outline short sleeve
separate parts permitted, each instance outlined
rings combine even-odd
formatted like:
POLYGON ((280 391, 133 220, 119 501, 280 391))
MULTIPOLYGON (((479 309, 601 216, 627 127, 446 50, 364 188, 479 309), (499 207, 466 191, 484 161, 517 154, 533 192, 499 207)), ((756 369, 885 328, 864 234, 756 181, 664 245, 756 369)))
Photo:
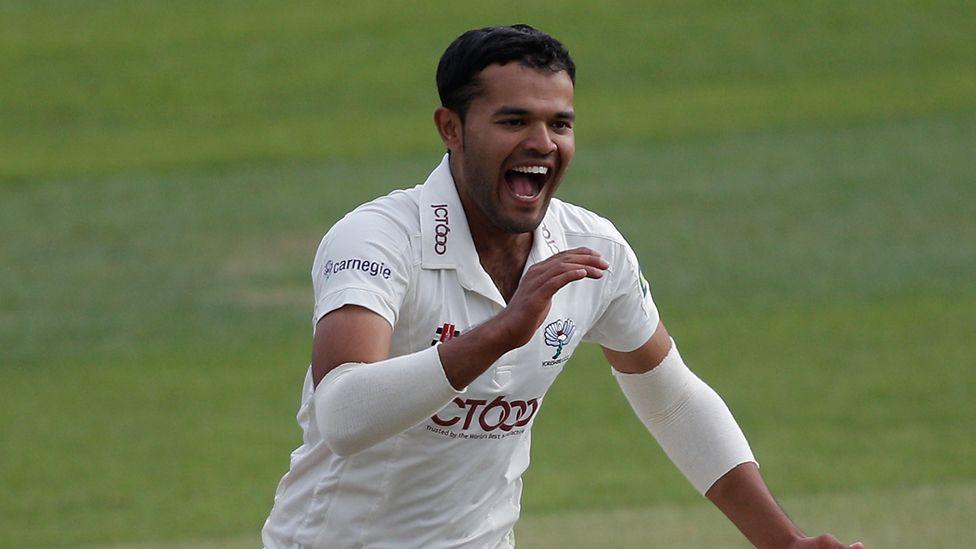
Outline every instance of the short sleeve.
POLYGON ((651 338, 659 322, 659 314, 652 298, 649 284, 641 272, 636 255, 628 244, 621 237, 612 259, 609 284, 605 293, 606 307, 584 338, 612 350, 623 352, 628 352, 638 348, 651 338))
POLYGON ((409 233, 385 216, 375 212, 354 211, 334 225, 321 241, 313 264, 312 277, 315 301, 313 316, 313 328, 324 315, 345 305, 356 305, 364 307, 382 316, 391 326, 395 326, 399 311, 406 294, 412 265, 409 233))

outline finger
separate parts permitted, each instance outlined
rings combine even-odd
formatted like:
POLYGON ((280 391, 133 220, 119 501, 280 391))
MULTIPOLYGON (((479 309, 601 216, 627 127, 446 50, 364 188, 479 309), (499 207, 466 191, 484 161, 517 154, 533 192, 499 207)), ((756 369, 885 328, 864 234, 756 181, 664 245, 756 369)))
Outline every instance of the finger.
POLYGON ((566 261, 573 262, 596 266, 602 269, 605 269, 609 267, 609 263, 599 255, 593 255, 575 254, 573 255, 567 256, 566 261))
POLYGON ((530 270, 546 272, 555 269, 559 269, 562 264, 591 266, 603 270, 609 268, 609 263, 598 255, 574 254, 568 254, 563 256, 559 257, 557 261, 546 261, 533 266, 530 270))
POLYGON ((554 255, 567 254, 572 254, 593 255, 597 256, 602 255, 597 251, 585 246, 571 249, 565 250, 554 255))
POLYGON ((863 543, 859 542, 855 542, 849 546, 850 548, 851 549, 864 549, 864 547, 863 543))
POLYGON ((560 252, 551 256, 542 262, 540 263, 554 263, 559 262, 569 257, 602 257, 602 254, 595 250, 585 247, 579 247, 560 252))
POLYGON ((602 278, 606 268, 600 267, 596 267, 589 265, 580 264, 576 264, 576 268, 581 268, 585 270, 587 278, 597 279, 602 278))
POLYGON ((551 298, 557 291, 573 281, 581 280, 587 276, 587 271, 583 267, 566 271, 549 278, 543 285, 541 289, 547 298, 551 298))
POLYGON ((539 280, 542 285, 552 278, 558 276, 563 273, 570 270, 583 269, 586 273, 585 277, 597 279, 602 277, 605 269, 585 263, 564 262, 552 266, 539 274, 539 280))
POLYGON ((824 547, 828 548, 835 547, 844 547, 845 544, 842 544, 837 538, 830 534, 824 534, 815 539, 818 541, 818 547, 824 547))

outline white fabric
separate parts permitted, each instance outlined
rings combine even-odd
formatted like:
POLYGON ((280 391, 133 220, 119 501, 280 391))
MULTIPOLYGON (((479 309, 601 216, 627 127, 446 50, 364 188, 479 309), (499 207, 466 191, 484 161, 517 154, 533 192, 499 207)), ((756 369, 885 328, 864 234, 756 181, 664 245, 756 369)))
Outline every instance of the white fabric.
MULTIPOLYGON (((262 536, 267 547, 504 547, 520 510, 521 476, 529 464, 530 430, 547 390, 584 338, 621 351, 633 350, 649 339, 659 321, 647 284, 642 284, 635 255, 610 222, 588 211, 553 198, 542 224, 536 229, 527 267, 570 247, 587 246, 599 251, 611 265, 602 279, 576 281, 556 294, 548 316, 529 343, 502 356, 461 394, 418 424, 347 457, 336 454, 323 439, 321 423, 315 413, 311 375, 307 373, 298 420, 303 432, 303 444, 293 452, 289 470, 280 483, 262 536)), ((313 326, 325 314, 348 303, 363 306, 381 315, 392 325, 391 358, 418 352, 439 341, 464 332, 498 314, 506 304, 480 262, 445 158, 423 185, 376 199, 354 210, 333 226, 320 245, 312 271, 315 300, 313 326)))
POLYGON ((672 339, 670 350, 661 363, 649 371, 641 374, 626 374, 613 370, 616 379, 632 408, 672 461, 702 495, 718 480, 738 464, 756 461, 743 433, 723 400, 685 365, 672 339))
POLYGON ((423 421, 442 408, 463 391, 454 390, 447 379, 439 358, 437 347, 433 346, 419 352, 369 364, 355 363, 342 364, 328 373, 315 390, 315 411, 325 444, 340 457, 358 452, 401 432, 423 421))

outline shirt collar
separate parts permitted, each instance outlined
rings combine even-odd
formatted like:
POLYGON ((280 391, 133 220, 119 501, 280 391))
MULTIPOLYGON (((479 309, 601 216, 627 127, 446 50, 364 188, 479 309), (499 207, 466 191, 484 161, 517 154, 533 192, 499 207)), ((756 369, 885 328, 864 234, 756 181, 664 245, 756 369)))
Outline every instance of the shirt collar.
MULTIPOLYGON (((482 267, 474 245, 467 220, 449 167, 449 155, 445 154, 441 162, 428 177, 421 189, 420 208, 422 247, 422 269, 453 269, 457 271, 461 285, 467 289, 483 295, 504 306, 505 302, 496 286, 482 267)), ((533 243, 525 269, 566 248, 565 235, 551 202, 542 223, 533 231, 533 243)))

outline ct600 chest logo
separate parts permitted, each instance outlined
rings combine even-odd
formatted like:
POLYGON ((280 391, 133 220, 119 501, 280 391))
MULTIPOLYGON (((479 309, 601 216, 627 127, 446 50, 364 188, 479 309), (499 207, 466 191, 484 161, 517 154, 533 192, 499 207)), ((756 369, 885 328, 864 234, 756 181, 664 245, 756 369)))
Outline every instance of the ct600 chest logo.
MULTIPOLYGON (((457 430, 467 431, 476 424, 483 432, 490 432, 499 429, 504 432, 509 432, 517 428, 526 427, 539 408, 538 397, 527 400, 510 400, 500 395, 491 400, 470 398, 466 399, 454 398, 452 402, 457 411, 448 406, 430 418, 434 424, 443 427, 453 427, 457 430)), ((451 436, 440 429, 436 429, 439 434, 451 436)), ((466 435, 461 438, 476 438, 466 435)), ((436 430, 430 426, 428 430, 436 430)), ((454 432, 455 438, 459 434, 454 432)))
POLYGON ((430 206, 433 210, 435 224, 434 229, 434 251, 439 255, 445 254, 447 250, 448 236, 450 229, 449 223, 448 208, 447 204, 435 204, 430 206))
POLYGON ((559 357, 563 349, 564 345, 568 343, 575 331, 575 323, 570 319, 559 319, 547 325, 544 331, 545 342, 547 346, 556 347, 556 352, 552 357, 553 361, 559 357))

